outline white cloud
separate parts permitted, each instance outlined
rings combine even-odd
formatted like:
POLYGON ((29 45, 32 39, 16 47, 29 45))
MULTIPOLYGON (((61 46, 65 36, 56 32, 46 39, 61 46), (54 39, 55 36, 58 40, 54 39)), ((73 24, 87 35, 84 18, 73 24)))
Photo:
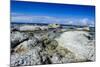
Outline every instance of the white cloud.
POLYGON ((94 26, 95 23, 96 22, 87 18, 84 18, 80 20, 81 25, 89 25, 94 26))
POLYGON ((88 18, 84 18, 80 20, 81 24, 86 25, 88 25, 89 19, 88 18))
POLYGON ((31 22, 32 21, 32 17, 22 16, 13 16, 12 18, 11 16, 11 21, 14 22, 31 22))
POLYGON ((19 14, 15 13, 12 13, 11 16, 11 22, 20 22, 33 23, 53 23, 66 24, 80 25, 94 25, 94 21, 87 18, 80 18, 82 19, 76 18, 73 19, 69 18, 59 18, 48 16, 37 16, 29 15, 21 14, 17 13, 19 14))

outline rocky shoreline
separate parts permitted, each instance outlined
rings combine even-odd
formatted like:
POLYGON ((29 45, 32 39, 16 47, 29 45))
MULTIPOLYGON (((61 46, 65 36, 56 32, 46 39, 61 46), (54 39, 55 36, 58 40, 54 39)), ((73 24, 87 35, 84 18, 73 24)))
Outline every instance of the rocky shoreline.
POLYGON ((85 30, 72 30, 57 28, 50 29, 46 26, 33 26, 25 25, 27 26, 22 26, 14 28, 11 28, 11 66, 28 66, 33 65, 50 64, 67 63, 80 62, 95 61, 95 38, 91 37, 93 36, 89 34, 89 31, 85 30))

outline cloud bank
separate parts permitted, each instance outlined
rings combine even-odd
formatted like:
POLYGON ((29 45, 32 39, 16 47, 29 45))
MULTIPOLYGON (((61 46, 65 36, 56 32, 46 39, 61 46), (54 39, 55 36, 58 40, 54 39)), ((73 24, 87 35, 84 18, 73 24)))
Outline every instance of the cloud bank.
POLYGON ((94 21, 89 19, 90 18, 72 18, 74 19, 70 18, 59 18, 48 16, 37 16, 29 15, 14 13, 12 13, 11 16, 11 22, 15 22, 19 23, 23 22, 24 23, 53 23, 62 24, 66 24, 79 25, 89 25, 94 26, 95 22, 94 21))

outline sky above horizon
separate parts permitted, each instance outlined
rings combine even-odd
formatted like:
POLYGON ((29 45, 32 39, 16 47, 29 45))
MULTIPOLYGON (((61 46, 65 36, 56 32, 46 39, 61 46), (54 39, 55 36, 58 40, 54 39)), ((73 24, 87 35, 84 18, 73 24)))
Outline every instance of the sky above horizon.
POLYGON ((63 4, 45 3, 35 2, 31 2, 15 1, 11 1, 11 22, 17 22, 21 23, 19 22, 35 23, 52 23, 67 24, 90 24, 94 25, 95 21, 95 8, 94 6, 76 5, 63 4))

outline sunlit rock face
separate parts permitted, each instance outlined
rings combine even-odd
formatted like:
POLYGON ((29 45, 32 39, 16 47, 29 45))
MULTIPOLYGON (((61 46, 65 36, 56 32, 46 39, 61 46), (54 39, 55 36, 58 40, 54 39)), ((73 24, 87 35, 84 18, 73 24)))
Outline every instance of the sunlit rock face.
POLYGON ((16 46, 22 42, 25 42, 23 41, 28 40, 28 36, 24 33, 21 33, 17 31, 16 32, 12 32, 11 35, 11 48, 15 48, 16 46))
POLYGON ((41 64, 41 60, 37 50, 35 49, 31 49, 33 50, 30 50, 25 53, 19 53, 21 54, 16 53, 12 55, 11 56, 11 66, 28 66, 26 65, 30 66, 29 65, 41 64))
POLYGON ((74 53, 75 57, 76 60, 79 61, 83 61, 90 60, 94 61, 95 60, 94 55, 95 57, 95 51, 94 47, 95 49, 94 41, 89 40, 88 36, 89 37, 91 37, 88 32, 80 31, 68 31, 70 32, 66 32, 61 35, 61 37, 55 39, 58 41, 59 45, 63 47, 68 49, 70 51, 74 53))
POLYGON ((20 29, 17 30, 22 31, 30 31, 43 30, 48 30, 48 27, 46 26, 40 26, 34 25, 36 26, 30 25, 24 25, 18 28, 20 29))
POLYGON ((40 27, 39 26, 35 26, 25 25, 23 26, 22 26, 18 29, 21 31, 31 31, 40 30, 40 27))
POLYGON ((42 29, 38 30, 32 30, 34 29, 32 25, 32 27, 28 26, 27 28, 26 25, 24 29, 23 25, 21 28, 20 26, 20 30, 25 30, 23 31, 12 31, 11 34, 11 66, 24 66, 46 64, 50 64, 65 63, 80 62, 95 61, 95 42, 93 37, 92 39, 92 35, 90 35, 88 31, 81 31, 77 30, 75 31, 71 30, 67 30, 61 31, 63 30, 59 29, 50 30, 44 27, 43 27, 44 29, 43 29, 40 27, 38 27, 42 29), (32 29, 31 30, 31 31, 28 30, 32 29), (47 30, 44 30, 45 28, 47 30))

